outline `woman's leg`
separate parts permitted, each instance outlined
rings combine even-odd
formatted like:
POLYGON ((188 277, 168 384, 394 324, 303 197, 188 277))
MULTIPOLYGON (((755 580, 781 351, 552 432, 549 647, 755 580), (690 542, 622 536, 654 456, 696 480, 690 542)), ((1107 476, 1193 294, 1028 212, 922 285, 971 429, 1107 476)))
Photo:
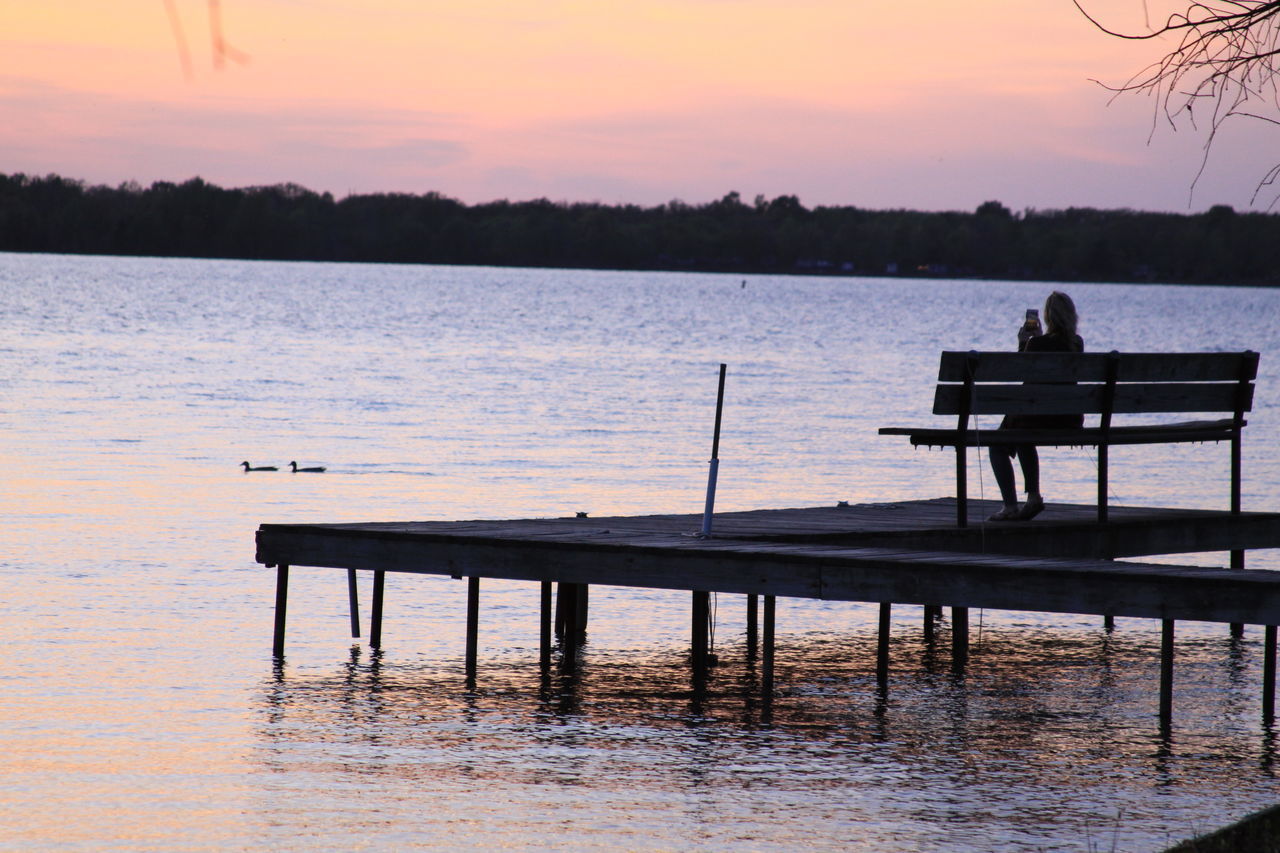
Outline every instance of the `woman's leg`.
POLYGON ((1023 473, 1024 487, 1029 500, 1033 497, 1040 500, 1040 474, 1038 452, 1034 445, 1018 445, 1016 450, 1023 473))
POLYGON ((1038 452, 1034 445, 1020 445, 1017 450, 1024 477, 1024 484, 1027 494, 1027 500, 1017 514, 1017 520, 1029 520, 1037 516, 1044 508, 1044 504, 1040 489, 1039 465, 1038 452))
POLYGON ((993 445, 988 447, 988 456, 995 479, 1000 491, 1005 509, 1012 509, 1017 507, 1017 493, 1012 462, 1012 455, 1016 452, 1016 448, 1008 445, 993 445))

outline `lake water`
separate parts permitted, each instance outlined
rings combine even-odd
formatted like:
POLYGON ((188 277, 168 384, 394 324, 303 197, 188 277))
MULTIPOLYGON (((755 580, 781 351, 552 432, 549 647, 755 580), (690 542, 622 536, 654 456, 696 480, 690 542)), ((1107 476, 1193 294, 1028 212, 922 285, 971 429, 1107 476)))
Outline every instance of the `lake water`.
MULTIPOLYGON (((1025 308, 1041 304, 1050 284, 0 255, 3 570, 6 654, 0 668, 1 850, 469 849, 1151 851, 1277 802, 1277 735, 1259 722, 1261 628, 1234 642, 1223 625, 1179 623, 1173 736, 1160 739, 1156 722, 1159 624, 1123 618, 1109 636, 1095 617, 975 611, 973 657, 966 677, 952 676, 944 651, 924 643, 918 608, 896 607, 889 692, 875 691, 875 605, 778 602, 778 698, 766 716, 756 695, 758 673, 745 659, 742 597, 717 597, 715 644, 722 661, 703 696, 688 688, 688 593, 596 588, 580 677, 539 676, 536 585, 484 584, 479 681, 469 691, 462 672, 465 584, 443 578, 390 575, 382 651, 349 639, 343 572, 294 569, 287 660, 275 668, 270 653, 274 572, 254 563, 254 531, 261 522, 376 521, 701 511, 719 362, 728 363, 718 510, 940 497, 954 493, 952 457, 875 435, 877 426, 927 424, 939 349, 1008 349, 1025 308), (326 474, 242 473, 239 463, 326 465, 326 474)), ((1089 349, 1262 351, 1256 406, 1245 439, 1244 508, 1280 509, 1280 290, 1071 284, 1089 349)), ((1228 448, 1198 445, 1114 450, 1113 503, 1226 508, 1228 448)), ((1044 451, 1046 498, 1089 503, 1095 470, 1091 451, 1044 451)), ((970 494, 996 497, 989 472, 973 462, 970 494)), ((1280 569, 1277 552, 1255 552, 1251 567, 1280 569)), ((1223 565, 1224 554, 1203 554, 1172 560, 1223 565)))

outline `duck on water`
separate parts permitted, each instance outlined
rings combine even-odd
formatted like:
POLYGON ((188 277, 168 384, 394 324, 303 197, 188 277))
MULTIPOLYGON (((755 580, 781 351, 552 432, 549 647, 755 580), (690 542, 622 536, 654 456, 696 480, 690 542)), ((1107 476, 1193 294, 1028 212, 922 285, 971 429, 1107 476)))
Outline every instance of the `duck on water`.
POLYGON ((279 469, 274 466, 261 466, 255 467, 250 465, 249 461, 242 461, 241 465, 246 473, 253 471, 276 471, 279 469))
POLYGON ((318 473, 323 472, 327 469, 323 466, 313 467, 298 467, 296 461, 291 461, 289 464, 293 473, 318 473))

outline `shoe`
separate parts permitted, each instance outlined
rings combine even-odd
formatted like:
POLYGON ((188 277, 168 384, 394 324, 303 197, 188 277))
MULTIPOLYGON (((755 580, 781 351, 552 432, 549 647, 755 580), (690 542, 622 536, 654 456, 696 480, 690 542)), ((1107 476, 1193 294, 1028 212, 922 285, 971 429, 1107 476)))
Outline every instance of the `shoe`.
POLYGON ((1017 519, 1020 511, 1016 505, 1014 506, 1006 507, 989 517, 988 521, 994 522, 1001 521, 1009 521, 1017 519))
POLYGON ((1033 500, 1029 499, 1016 514, 1016 520, 1021 521, 1028 521, 1034 518, 1044 510, 1045 506, 1044 502, 1042 498, 1037 498, 1033 500))

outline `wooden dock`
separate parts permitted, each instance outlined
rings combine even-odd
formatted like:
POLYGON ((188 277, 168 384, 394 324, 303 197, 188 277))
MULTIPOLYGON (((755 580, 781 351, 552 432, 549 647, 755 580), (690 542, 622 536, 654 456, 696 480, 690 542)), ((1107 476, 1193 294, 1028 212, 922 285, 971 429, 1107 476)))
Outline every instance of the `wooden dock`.
MULTIPOLYGON (((764 597, 764 683, 771 688, 773 603, 775 596, 882 603, 881 647, 887 649, 888 608, 895 603, 953 607, 953 653, 958 666, 966 659, 968 607, 1154 618, 1164 620, 1168 679, 1162 685, 1162 719, 1167 722, 1174 620, 1267 625, 1264 713, 1269 719, 1274 711, 1275 628, 1280 622, 1280 572, 1123 562, 1109 558, 1280 547, 1280 514, 1113 507, 1107 523, 1098 523, 1094 506, 1053 504, 1033 523, 976 523, 996 509, 996 502, 970 501, 971 527, 956 528, 956 501, 951 499, 716 514, 712 537, 699 536, 700 514, 489 521, 262 525, 257 532, 257 561, 278 568, 275 653, 282 657, 289 566, 311 566, 375 572, 371 643, 380 644, 383 576, 389 571, 469 578, 467 671, 474 676, 479 579, 488 578, 539 582, 543 585, 542 644, 544 665, 550 659, 551 586, 558 584, 565 637, 579 636, 588 586, 604 585, 687 590, 693 593, 692 641, 695 670, 705 655, 705 597, 712 592, 764 597)), ((565 641, 561 652, 572 660, 574 641, 565 641)), ((358 635, 352 581, 353 631, 358 635)))

